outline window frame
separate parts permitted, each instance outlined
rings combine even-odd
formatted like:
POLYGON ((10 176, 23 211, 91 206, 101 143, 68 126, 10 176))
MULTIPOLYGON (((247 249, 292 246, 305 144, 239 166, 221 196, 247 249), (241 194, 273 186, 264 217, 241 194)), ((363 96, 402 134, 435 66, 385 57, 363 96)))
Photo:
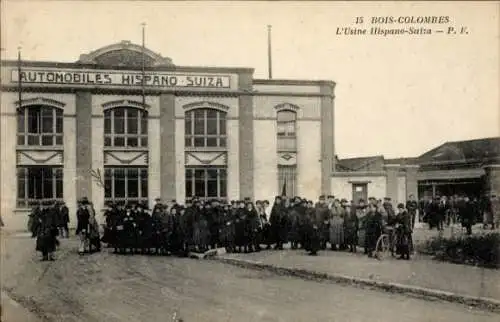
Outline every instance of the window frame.
POLYGON ((139 167, 109 166, 104 167, 104 198, 105 202, 111 201, 112 202, 123 203, 127 201, 136 202, 149 202, 149 168, 146 166, 139 167), (124 171, 124 197, 116 197, 116 170, 124 171), (130 197, 129 188, 129 172, 134 170, 138 171, 137 172, 137 197, 130 197), (145 180, 146 186, 146 196, 143 195, 143 186, 145 180), (108 187, 108 178, 109 178, 111 186, 108 187), (106 196, 109 188, 110 197, 106 196))
POLYGON ((63 139, 64 131, 64 113, 63 109, 49 105, 39 104, 41 105, 30 105, 21 107, 17 109, 16 122, 17 120, 16 129, 16 142, 17 146, 30 147, 61 147, 65 144, 63 139), (52 132, 44 131, 44 120, 48 117, 42 112, 50 110, 51 118, 50 116, 51 123, 52 132), (37 130, 30 132, 30 121, 33 117, 35 114, 37 126, 36 125, 37 130), (45 140, 50 138, 51 144, 47 144, 45 140), (21 118, 22 116, 22 129, 20 129, 21 118), (60 132, 59 129, 58 125, 60 125, 60 132))
POLYGON ((218 199, 219 200, 227 200, 228 196, 228 191, 227 187, 228 183, 228 171, 227 167, 223 166, 190 166, 185 168, 185 198, 191 198, 195 197, 206 200, 218 199), (210 181, 208 171, 215 170, 217 171, 216 183, 217 181, 217 192, 216 196, 209 196, 208 182, 210 181), (196 171, 203 171, 204 196, 197 196, 196 193, 196 171), (188 187, 187 183, 189 182, 191 183, 191 194, 188 194, 188 187), (225 190, 225 195, 222 195, 222 190, 225 190), (192 172, 189 178, 188 176, 188 172, 192 172))
POLYGON ((297 147, 297 112, 292 110, 285 109, 277 111, 276 121, 277 131, 276 129, 277 141, 277 145, 278 151, 296 151, 297 147), (289 113, 294 116, 293 120, 283 121, 280 120, 280 113, 289 113), (282 135, 280 131, 280 126, 286 129, 282 135), (287 131, 291 124, 293 127, 293 132, 287 131))
POLYGON ((107 149, 148 149, 149 143, 148 135, 149 127, 149 114, 146 109, 127 106, 119 106, 110 108, 104 110, 104 124, 103 128, 104 136, 104 148, 107 149), (123 111, 123 125, 124 133, 116 133, 115 124, 116 119, 115 112, 121 110, 123 111), (137 112, 137 122, 136 120, 137 129, 137 133, 129 133, 129 120, 133 118, 128 113, 133 110, 137 112), (116 139, 123 139, 123 145, 116 145, 116 139), (106 121, 108 118, 109 114, 109 134, 107 130, 106 121), (130 145, 129 142, 136 139, 137 145, 130 145), (143 133, 143 127, 144 123, 146 128, 145 133, 143 133))
POLYGON ((40 202, 51 200, 63 201, 64 197, 64 170, 63 166, 16 166, 16 181, 17 185, 16 198, 16 203, 17 207, 29 207, 31 202, 35 201, 40 202), (43 175, 45 170, 49 169, 50 171, 49 177, 52 182, 51 197, 45 197, 44 183, 47 178, 43 175), (41 183, 35 183, 35 186, 30 189, 30 169, 33 170, 41 171, 41 183), (35 191, 33 196, 29 196, 32 189, 37 190, 38 186, 41 188, 41 191, 35 191), (23 196, 20 195, 21 190, 20 186, 22 181, 23 187, 23 196), (60 189, 60 194, 58 197, 58 184, 60 189))
POLYGON ((297 166, 295 165, 279 165, 277 170, 278 174, 278 187, 280 195, 284 183, 286 178, 287 190, 287 195, 292 197, 297 195, 297 177, 298 179, 297 166), (290 183, 290 179, 292 179, 290 183))
POLYGON ((184 144, 186 148, 193 149, 222 149, 220 148, 226 149, 228 144, 227 139, 227 112, 217 109, 204 107, 202 108, 197 108, 186 111, 184 115, 184 124, 185 128, 184 135, 184 144), (203 112, 203 134, 195 134, 195 126, 197 118, 195 116, 196 112, 203 112), (216 124, 216 134, 208 134, 209 132, 208 121, 213 119, 208 117, 209 112, 215 112, 216 116, 215 120, 216 124), (203 145, 196 145, 196 139, 203 139, 203 145), (215 145, 209 145, 208 143, 210 139, 215 139, 215 145), (222 121, 224 122, 224 126, 220 126, 222 121), (190 123, 189 127, 190 131, 188 131, 188 122, 190 123))

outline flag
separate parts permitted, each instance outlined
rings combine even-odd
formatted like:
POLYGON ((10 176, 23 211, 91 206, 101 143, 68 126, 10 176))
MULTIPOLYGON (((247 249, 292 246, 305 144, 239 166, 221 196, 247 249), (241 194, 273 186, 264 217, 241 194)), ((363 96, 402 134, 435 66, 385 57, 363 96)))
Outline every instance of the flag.
POLYGON ((19 108, 21 108, 22 100, 22 86, 21 69, 21 63, 22 65, 21 56, 21 47, 18 47, 18 92, 19 108))
POLYGON ((282 191, 281 195, 284 196, 286 196, 286 179, 285 179, 282 187, 282 191))
POLYGON ((268 27, 268 78, 271 79, 272 79, 272 56, 271 37, 271 30, 272 26, 270 25, 266 26, 268 27))

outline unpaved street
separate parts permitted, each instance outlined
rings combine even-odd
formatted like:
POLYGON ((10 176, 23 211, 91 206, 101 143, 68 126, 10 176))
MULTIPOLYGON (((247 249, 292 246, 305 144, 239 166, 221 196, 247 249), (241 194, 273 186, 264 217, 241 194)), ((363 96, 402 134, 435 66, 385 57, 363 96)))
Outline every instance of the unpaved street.
MULTIPOLYGON (((48 321, 171 321, 175 312, 186 321, 371 321, 433 321, 498 321, 499 315, 470 310, 462 306, 448 303, 432 302, 374 291, 308 281, 238 268, 213 261, 135 255, 131 256, 119 256, 107 252, 83 257, 79 257, 74 250, 68 248, 73 242, 64 240, 63 250, 59 254, 61 259, 52 263, 45 263, 29 260, 24 266, 19 265, 13 276, 21 280, 4 283, 10 294, 23 304, 42 313, 48 321), (32 274, 40 274, 36 279, 32 274)), ((25 239, 19 245, 30 245, 25 239)))

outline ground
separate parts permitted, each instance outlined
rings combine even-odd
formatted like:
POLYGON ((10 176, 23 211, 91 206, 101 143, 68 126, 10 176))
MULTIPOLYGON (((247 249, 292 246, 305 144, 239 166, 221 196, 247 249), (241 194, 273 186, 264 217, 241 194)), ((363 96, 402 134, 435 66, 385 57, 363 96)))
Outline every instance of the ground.
MULTIPOLYGON (((7 294, 32 311, 37 312, 40 320, 55 321, 171 321, 175 314, 187 321, 396 321, 498 321, 498 315, 470 309, 453 303, 434 302, 375 291, 303 280, 229 266, 215 261, 134 255, 130 256, 115 255, 107 251, 97 254, 81 257, 76 254, 76 240, 63 240, 56 262, 39 262, 39 256, 33 251, 35 242, 26 235, 2 237, 2 287, 7 294)), ((8 322, 31 321, 19 312, 14 312, 8 322)))

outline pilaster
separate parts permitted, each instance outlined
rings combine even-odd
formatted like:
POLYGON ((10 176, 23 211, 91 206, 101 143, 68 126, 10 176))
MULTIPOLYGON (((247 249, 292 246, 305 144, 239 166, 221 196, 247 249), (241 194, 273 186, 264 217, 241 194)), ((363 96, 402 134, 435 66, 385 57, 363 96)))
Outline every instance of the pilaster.
POLYGON ((253 176, 254 162, 254 155, 253 151, 254 147, 254 128, 253 123, 254 119, 253 114, 253 96, 251 95, 252 85, 253 82, 251 73, 241 73, 238 78, 240 91, 248 92, 248 94, 240 94, 239 99, 239 171, 239 176, 240 188, 239 190, 240 198, 253 198, 254 194, 254 180, 253 176))
POLYGON ((76 101, 76 136, 77 140, 76 157, 76 198, 79 199, 83 197, 92 198, 92 179, 90 175, 90 171, 92 167, 92 96, 90 91, 79 91, 75 93, 76 101))
POLYGON ((406 201, 410 195, 414 195, 417 199, 419 198, 418 193, 418 181, 417 177, 419 166, 417 165, 408 165, 404 167, 406 171, 405 173, 406 185, 406 196, 401 196, 404 197, 406 201))
POLYGON ((386 171, 386 197, 390 197, 393 201, 397 202, 398 198, 398 173, 400 168, 400 164, 388 164, 384 166, 384 167, 386 171))
POLYGON ((321 98, 321 193, 327 195, 331 193, 331 177, 335 165, 334 142, 334 83, 326 83, 321 85, 320 92, 323 96, 321 98))
MULTIPOLYGON (((176 151, 175 138, 176 134, 175 113, 175 96, 172 94, 162 94, 160 97, 160 135, 161 149, 160 156, 161 198, 164 200, 176 199, 176 151)), ((177 134, 183 136, 182 132, 177 134)), ((157 196, 150 196, 151 198, 155 198, 157 196)))

